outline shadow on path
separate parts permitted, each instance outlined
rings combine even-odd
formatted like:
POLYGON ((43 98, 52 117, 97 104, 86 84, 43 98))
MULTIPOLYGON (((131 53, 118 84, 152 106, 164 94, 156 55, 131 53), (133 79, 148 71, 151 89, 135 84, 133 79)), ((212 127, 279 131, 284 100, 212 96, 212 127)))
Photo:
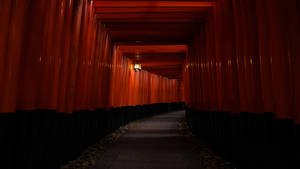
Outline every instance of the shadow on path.
MULTIPOLYGON (((107 150, 96 163, 95 167, 92 169, 199 169, 203 165, 200 158, 199 142, 195 137, 191 136, 186 137, 180 133, 178 128, 179 122, 185 118, 185 111, 178 111, 167 114, 159 115, 139 122, 132 128, 114 144, 110 145, 107 150)), ((212 166, 208 168, 220 168, 212 166)))

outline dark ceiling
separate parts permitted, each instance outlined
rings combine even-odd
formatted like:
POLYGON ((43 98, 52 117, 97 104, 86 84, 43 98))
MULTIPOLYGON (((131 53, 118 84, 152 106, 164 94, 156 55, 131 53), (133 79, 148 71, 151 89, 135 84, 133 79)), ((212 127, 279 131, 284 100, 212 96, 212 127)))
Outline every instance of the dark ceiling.
POLYGON ((120 45, 120 48, 124 55, 134 60, 138 60, 142 63, 143 69, 161 75, 165 76, 171 79, 182 80, 182 67, 186 53, 186 46, 199 30, 199 26, 204 22, 208 11, 212 9, 211 7, 215 5, 215 2, 206 0, 207 1, 122 1, 97 1, 92 1, 96 13, 99 20, 106 25, 113 41, 114 42, 120 45), (138 52, 140 58, 136 58, 138 52))
POLYGON ((165 76, 171 79, 175 79, 182 80, 182 69, 184 58, 186 54, 187 46, 185 45, 129 45, 131 46, 126 45, 122 45, 119 49, 123 52, 123 55, 131 59, 135 62, 139 61, 142 65, 142 68, 150 72, 165 76))

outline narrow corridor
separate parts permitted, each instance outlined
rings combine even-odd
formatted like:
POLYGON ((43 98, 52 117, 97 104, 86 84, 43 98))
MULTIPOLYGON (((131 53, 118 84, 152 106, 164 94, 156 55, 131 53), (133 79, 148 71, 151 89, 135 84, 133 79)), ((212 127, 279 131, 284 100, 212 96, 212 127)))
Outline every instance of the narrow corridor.
POLYGON ((0 169, 89 169, 97 163, 96 169, 136 169, 185 168, 212 169, 232 168, 225 160, 229 161, 238 169, 300 169, 300 34, 300 0, 48 0, 0 0, 0 169), (124 129, 129 131, 119 135, 118 139, 108 140, 124 129), (98 153, 86 154, 93 147, 98 153))
MULTIPOLYGON (((184 120, 185 112, 183 111, 178 111, 166 114, 158 115, 153 117, 139 122, 114 144, 110 146, 106 152, 101 157, 93 169, 171 169, 198 169, 205 164, 201 164, 202 160, 198 160, 202 158, 200 152, 204 150, 200 148, 199 141, 194 137, 190 136, 186 137, 179 130, 178 126, 180 121, 184 120)), ((213 169, 215 167, 213 166, 208 167, 213 169)), ((214 166, 218 168, 221 166, 214 166)))

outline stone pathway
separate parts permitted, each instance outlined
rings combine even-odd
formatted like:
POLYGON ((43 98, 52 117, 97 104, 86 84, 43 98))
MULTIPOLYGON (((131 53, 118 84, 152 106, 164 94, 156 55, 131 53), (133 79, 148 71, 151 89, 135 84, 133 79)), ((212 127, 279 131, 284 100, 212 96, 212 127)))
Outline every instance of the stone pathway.
POLYGON ((189 133, 188 135, 182 124, 185 114, 184 110, 167 114, 159 115, 153 117, 136 123, 132 128, 129 128, 126 134, 122 136, 115 142, 107 146, 105 151, 97 161, 93 169, 235 169, 230 163, 225 161, 204 144, 189 133))

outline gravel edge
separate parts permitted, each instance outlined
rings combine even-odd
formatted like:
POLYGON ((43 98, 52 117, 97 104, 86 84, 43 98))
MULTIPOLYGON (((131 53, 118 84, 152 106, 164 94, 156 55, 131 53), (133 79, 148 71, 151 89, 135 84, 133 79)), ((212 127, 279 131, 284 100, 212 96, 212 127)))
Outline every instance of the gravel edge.
POLYGON ((135 126, 137 122, 132 122, 127 125, 121 127, 114 132, 108 135, 102 139, 100 140, 95 144, 87 148, 77 159, 70 161, 65 165, 61 165, 60 169, 90 169, 95 166, 96 162, 106 151, 108 147, 114 143, 122 136, 127 133, 129 129, 135 126))
POLYGON ((181 134, 186 137, 192 137, 197 139, 197 142, 198 144, 194 150, 197 154, 199 156, 195 157, 199 160, 200 167, 199 165, 199 168, 204 169, 236 169, 236 168, 232 163, 225 160, 211 149, 209 146, 204 143, 194 135, 193 134, 189 128, 187 124, 186 119, 180 119, 179 123, 178 124, 178 129, 181 134))

